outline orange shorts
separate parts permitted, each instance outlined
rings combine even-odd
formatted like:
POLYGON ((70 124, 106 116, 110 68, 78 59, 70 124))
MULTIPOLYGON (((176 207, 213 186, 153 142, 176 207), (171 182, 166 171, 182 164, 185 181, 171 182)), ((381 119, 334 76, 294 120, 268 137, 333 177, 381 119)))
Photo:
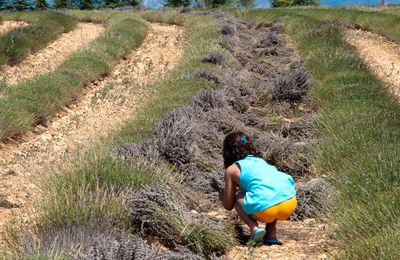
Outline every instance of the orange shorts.
POLYGON ((282 202, 274 206, 268 208, 261 212, 256 213, 252 215, 253 218, 261 222, 268 223, 274 222, 276 220, 287 220, 293 212, 297 205, 297 201, 295 196, 290 199, 282 202))

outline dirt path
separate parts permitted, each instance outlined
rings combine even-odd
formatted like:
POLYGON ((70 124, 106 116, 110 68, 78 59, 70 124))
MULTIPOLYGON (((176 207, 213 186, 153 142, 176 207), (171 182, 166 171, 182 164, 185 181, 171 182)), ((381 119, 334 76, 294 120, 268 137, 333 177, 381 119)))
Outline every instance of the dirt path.
POLYGON ((165 73, 173 68, 183 53, 183 28, 175 26, 152 24, 142 46, 128 55, 117 64, 111 75, 90 85, 85 94, 80 100, 54 117, 53 121, 49 122, 47 127, 39 126, 30 133, 25 134, 20 142, 0 145, 0 231, 6 222, 11 219, 14 213, 25 219, 29 217, 28 211, 33 200, 37 199, 32 195, 35 189, 31 179, 45 170, 48 166, 61 165, 66 158, 83 150, 96 140, 119 127, 124 121, 133 116, 139 107, 147 101, 146 85, 158 79, 162 78, 165 73))
POLYGON ((388 84, 390 92, 400 101, 400 46, 395 43, 390 41, 386 38, 374 33, 361 30, 348 30, 345 35, 345 38, 347 42, 356 47, 361 57, 373 72, 382 80, 388 84))
POLYGON ((281 246, 269 246, 263 245, 254 247, 240 246, 234 247, 228 254, 228 259, 277 259, 327 259, 331 258, 333 247, 328 243, 329 237, 328 227, 326 223, 313 219, 308 219, 303 221, 284 221, 278 222, 278 234, 279 238, 284 244, 281 246))
POLYGON ((10 31, 16 28, 23 27, 29 25, 29 24, 23 21, 3 21, 0 25, 0 35, 3 34, 5 34, 10 31))
POLYGON ((37 52, 30 55, 17 65, 15 66, 5 65, 0 68, 0 81, 3 80, 8 85, 13 85, 22 81, 32 78, 37 75, 52 71, 70 55, 81 47, 87 44, 99 36, 104 30, 104 26, 92 23, 78 23, 75 29, 67 33, 63 34, 50 44, 37 52))

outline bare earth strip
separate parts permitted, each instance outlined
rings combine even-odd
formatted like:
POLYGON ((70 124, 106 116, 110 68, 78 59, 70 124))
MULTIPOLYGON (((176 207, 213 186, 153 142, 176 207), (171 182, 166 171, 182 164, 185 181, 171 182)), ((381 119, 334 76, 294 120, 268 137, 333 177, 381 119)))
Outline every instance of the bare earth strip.
POLYGON ((3 21, 0 25, 0 35, 5 34, 14 29, 17 28, 23 27, 29 25, 29 24, 23 21, 3 21))
POLYGON ((384 37, 374 33, 361 30, 348 30, 345 35, 345 38, 347 42, 356 47, 361 57, 369 67, 380 79, 388 84, 390 92, 400 101, 400 46, 384 37))
POLYGON ((283 242, 283 246, 268 246, 264 245, 252 247, 244 246, 236 246, 230 251, 227 258, 235 260, 248 259, 248 260, 255 259, 278 259, 283 260, 294 259, 292 260, 302 259, 306 260, 311 259, 317 259, 321 260, 333 258, 334 250, 332 246, 329 242, 331 240, 329 237, 330 232, 327 224, 321 221, 313 219, 308 219, 303 221, 282 221, 278 222, 277 227, 279 240, 283 242))
MULTIPOLYGON (((303 259, 301 260, 316 259, 322 260, 329 259, 333 259, 337 251, 330 237, 332 233, 332 227, 324 220, 310 219, 300 221, 278 221, 277 226, 277 236, 284 244, 280 246, 275 245, 271 246, 259 244, 255 246, 245 245, 236 246, 231 249, 226 256, 226 259, 233 260, 237 260, 248 259, 246 260, 259 259, 267 260, 269 259, 292 260, 303 259)), ((228 218, 227 212, 220 211, 208 213, 221 218, 228 218)), ((228 215, 236 214, 229 211, 228 215)), ((261 228, 264 224, 260 223, 261 228)))
POLYGON ((141 47, 129 54, 116 65, 111 75, 88 86, 85 94, 80 100, 54 117, 53 121, 49 122, 47 127, 39 126, 30 133, 25 134, 20 141, 14 143, 0 144, 0 233, 6 222, 11 220, 14 214, 24 219, 29 218, 30 205, 35 202, 35 187, 31 180, 44 172, 50 167, 56 165, 62 165, 66 158, 83 151, 95 141, 120 127, 122 123, 133 116, 139 107, 143 105, 148 99, 148 91, 145 86, 162 77, 177 64, 183 52, 183 28, 176 26, 152 24, 146 38, 141 47))
POLYGON ((6 65, 0 67, 0 81, 3 80, 8 85, 13 85, 25 80, 33 78, 34 76, 55 70, 57 66, 63 62, 66 58, 81 47, 86 45, 100 35, 104 30, 104 26, 100 24, 88 23, 78 23, 76 28, 68 33, 64 33, 53 42, 46 47, 30 55, 20 63, 14 66, 6 65))

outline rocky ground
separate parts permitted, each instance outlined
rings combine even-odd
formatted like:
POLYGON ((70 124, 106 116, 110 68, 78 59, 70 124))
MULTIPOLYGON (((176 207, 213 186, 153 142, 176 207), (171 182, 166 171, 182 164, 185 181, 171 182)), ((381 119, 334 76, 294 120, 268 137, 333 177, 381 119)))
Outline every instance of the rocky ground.
POLYGON ((330 232, 329 227, 324 221, 313 219, 305 219, 307 220, 294 222, 289 221, 279 222, 277 227, 279 231, 280 240, 285 244, 282 246, 257 246, 253 247, 241 246, 234 247, 229 253, 227 257, 229 259, 305 259, 318 259, 322 260, 331 258, 333 253, 333 246, 328 242, 332 239, 329 236, 330 232))

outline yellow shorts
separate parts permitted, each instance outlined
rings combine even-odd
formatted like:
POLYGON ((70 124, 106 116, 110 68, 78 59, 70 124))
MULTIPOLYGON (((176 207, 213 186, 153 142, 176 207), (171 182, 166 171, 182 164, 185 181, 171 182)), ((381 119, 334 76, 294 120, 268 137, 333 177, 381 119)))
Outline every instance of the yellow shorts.
POLYGON ((297 201, 295 196, 290 199, 282 202, 276 205, 266 209, 264 211, 253 214, 252 217, 257 220, 266 223, 270 223, 275 221, 276 220, 287 220, 293 212, 297 205, 297 201))

